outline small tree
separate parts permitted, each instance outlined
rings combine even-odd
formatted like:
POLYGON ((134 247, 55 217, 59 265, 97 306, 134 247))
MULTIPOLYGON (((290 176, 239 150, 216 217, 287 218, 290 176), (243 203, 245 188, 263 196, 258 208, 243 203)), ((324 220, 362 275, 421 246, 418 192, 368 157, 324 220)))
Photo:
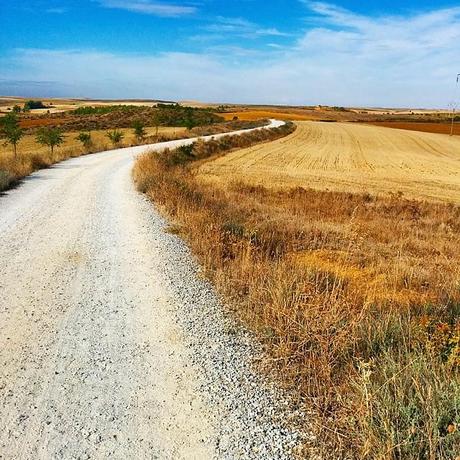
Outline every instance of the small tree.
POLYGON ((188 107, 187 107, 185 111, 185 125, 188 130, 189 130, 193 129, 196 125, 194 117, 194 113, 192 108, 188 107))
POLYGON ((86 151, 89 151, 93 144, 91 134, 88 132, 82 132, 77 136, 77 140, 81 142, 86 151))
POLYGON ((48 146, 50 149, 51 156, 54 156, 54 147, 61 145, 64 141, 64 136, 59 128, 48 128, 44 127, 39 129, 37 133, 36 138, 37 142, 42 145, 48 146))
POLYGON ((20 113, 22 109, 21 108, 19 105, 14 105, 12 109, 12 112, 16 114, 20 113))
POLYGON ((162 120, 162 116, 160 110, 156 110, 152 118, 153 125, 156 129, 155 135, 156 137, 156 139, 158 139, 159 129, 160 124, 161 126, 162 120))
POLYGON ((110 140, 112 143, 114 147, 120 146, 121 143, 124 137, 124 133, 118 130, 114 130, 112 131, 107 132, 107 136, 110 140))
POLYGON ((142 121, 138 120, 135 120, 132 126, 134 130, 134 133, 139 144, 142 140, 143 142, 146 136, 145 126, 142 121))
POLYGON ((17 146, 19 142, 24 135, 24 130, 19 126, 19 122, 17 117, 15 113, 8 113, 1 121, 1 131, 6 140, 6 143, 12 145, 15 158, 17 157, 17 146))

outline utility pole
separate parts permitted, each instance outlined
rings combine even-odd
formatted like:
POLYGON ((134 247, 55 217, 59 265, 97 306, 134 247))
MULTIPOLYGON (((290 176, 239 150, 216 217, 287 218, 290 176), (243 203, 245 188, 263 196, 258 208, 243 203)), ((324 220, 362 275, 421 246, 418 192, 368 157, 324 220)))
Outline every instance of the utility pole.
POLYGON ((460 72, 458 75, 457 73, 456 83, 456 87, 454 99, 452 106, 452 114, 451 127, 450 136, 453 136, 454 130, 455 115, 456 109, 457 100, 458 90, 458 86, 460 79, 460 72))

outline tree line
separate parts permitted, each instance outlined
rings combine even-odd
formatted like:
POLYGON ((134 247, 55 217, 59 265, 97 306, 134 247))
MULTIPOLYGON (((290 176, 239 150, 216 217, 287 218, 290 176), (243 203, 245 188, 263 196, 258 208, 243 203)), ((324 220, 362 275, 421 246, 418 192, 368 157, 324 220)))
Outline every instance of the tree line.
MULTIPOLYGON (((25 134, 25 130, 21 128, 19 120, 16 113, 9 113, 0 120, 0 133, 6 143, 12 146, 14 157, 17 158, 18 150, 18 145, 25 134)), ((41 127, 36 134, 36 140, 38 144, 49 147, 52 156, 54 153, 54 149, 62 144, 65 140, 65 136, 59 128, 53 127, 41 127)), ((133 132, 138 143, 144 142, 147 135, 144 123, 139 120, 135 120, 132 125, 133 132)), ((120 146, 125 135, 122 131, 115 129, 106 133, 107 138, 109 139, 114 147, 120 146)), ((78 134, 77 139, 88 152, 93 146, 92 136, 90 132, 82 132, 78 134)), ((157 126, 157 137, 158 135, 158 124, 157 126)))

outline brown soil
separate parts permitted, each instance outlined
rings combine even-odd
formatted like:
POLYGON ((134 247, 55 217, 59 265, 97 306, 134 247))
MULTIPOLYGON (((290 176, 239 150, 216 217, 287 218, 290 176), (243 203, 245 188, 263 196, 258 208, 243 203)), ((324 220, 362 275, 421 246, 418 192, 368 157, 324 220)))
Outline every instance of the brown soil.
MULTIPOLYGON (((423 132, 443 134, 450 134, 451 130, 451 123, 433 123, 411 122, 394 122, 388 121, 386 122, 367 122, 375 126, 387 127, 392 128, 408 130, 423 132)), ((460 135, 460 124, 455 122, 454 127, 454 135, 460 135)))

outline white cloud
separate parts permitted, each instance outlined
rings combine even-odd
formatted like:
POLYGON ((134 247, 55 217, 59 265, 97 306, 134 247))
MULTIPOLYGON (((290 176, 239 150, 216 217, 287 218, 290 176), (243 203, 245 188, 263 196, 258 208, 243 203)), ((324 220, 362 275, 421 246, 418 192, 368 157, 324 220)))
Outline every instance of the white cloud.
MULTIPOLYGON (((445 9, 407 16, 366 17, 325 3, 307 3, 322 25, 307 30, 288 49, 269 46, 262 51, 228 47, 224 49, 215 48, 201 53, 165 53, 153 55, 131 55, 79 50, 17 50, 0 64, 2 79, 10 81, 29 80, 32 74, 35 81, 56 81, 56 89, 71 95, 95 97, 133 97, 171 99, 199 99, 207 101, 266 103, 353 105, 426 107, 446 107, 452 98, 456 75, 459 71, 460 41, 460 8, 445 9)), ((237 28, 248 26, 243 19, 224 23, 237 28)), ((0 93, 5 93, 0 80, 0 93)))
POLYGON ((214 23, 207 26, 203 29, 213 33, 226 34, 248 38, 254 38, 264 36, 271 36, 286 37, 291 34, 279 31, 276 27, 266 28, 262 27, 257 24, 242 18, 233 18, 220 16, 215 19, 214 23))
POLYGON ((197 8, 194 6, 185 6, 156 1, 146 0, 99 0, 99 3, 106 8, 120 9, 143 14, 147 14, 166 17, 175 17, 189 15, 196 12, 197 8))
POLYGON ((357 99, 380 105, 386 102, 401 105, 439 105, 446 106, 452 96, 453 78, 459 65, 460 47, 460 8, 443 9, 409 16, 394 16, 368 17, 356 14, 330 4, 317 2, 306 2, 309 6, 321 19, 323 26, 308 31, 297 43, 296 56, 302 55, 308 57, 310 64, 306 68, 317 72, 324 77, 338 99, 341 93, 349 92, 357 99))
POLYGON ((57 8, 50 8, 46 9, 46 13, 53 14, 63 14, 67 12, 68 10, 65 8, 59 7, 55 7, 57 8))

